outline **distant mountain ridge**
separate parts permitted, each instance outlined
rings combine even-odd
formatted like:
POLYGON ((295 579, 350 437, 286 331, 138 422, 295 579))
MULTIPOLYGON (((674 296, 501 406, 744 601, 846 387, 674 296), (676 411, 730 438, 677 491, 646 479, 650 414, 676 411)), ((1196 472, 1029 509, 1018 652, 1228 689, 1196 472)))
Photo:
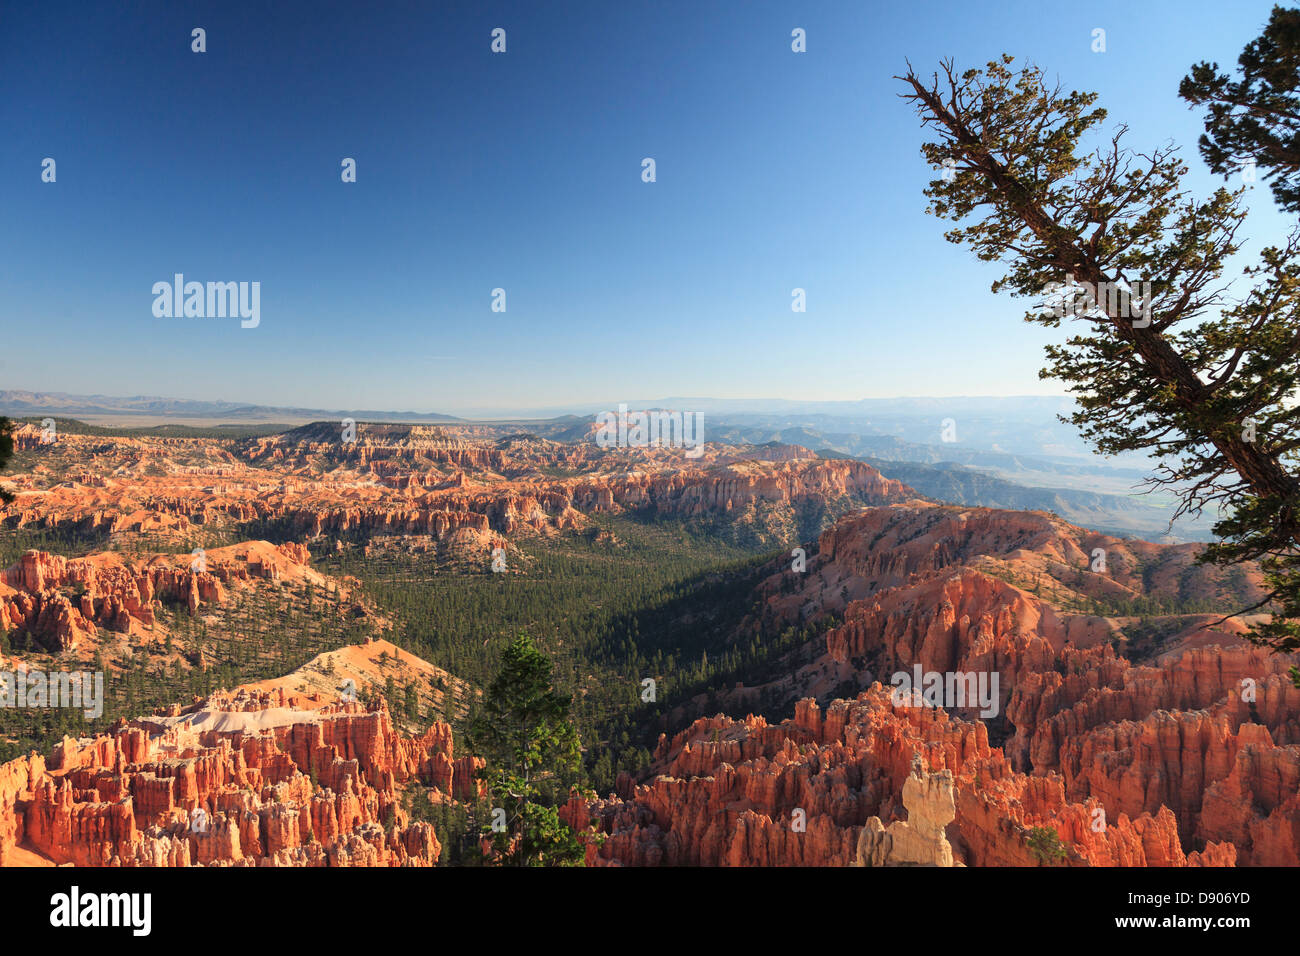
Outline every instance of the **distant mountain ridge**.
MULTIPOLYGON (((1044 511, 1054 513, 1073 523, 1101 532, 1123 536, 1138 535, 1155 541, 1166 535, 1177 541, 1212 540, 1209 518, 1196 521, 1184 519, 1169 528, 1170 511, 1137 496, 1126 496, 1066 488, 1032 487, 1005 480, 992 474, 952 462, 926 463, 892 461, 863 456, 858 459, 867 462, 887 477, 903 482, 929 498, 944 502, 1008 510, 1044 511)), ((824 457, 834 457, 832 452, 818 452, 824 457)))
POLYGON ((69 416, 170 416, 180 418, 211 419, 233 422, 340 419, 346 417, 361 420, 392 422, 451 422, 464 420, 454 416, 437 413, 396 412, 373 410, 335 410, 312 408, 269 406, 221 401, 205 401, 149 396, 118 397, 99 395, 81 395, 59 392, 35 392, 19 390, 0 390, 0 414, 17 417, 41 414, 55 414, 69 416))

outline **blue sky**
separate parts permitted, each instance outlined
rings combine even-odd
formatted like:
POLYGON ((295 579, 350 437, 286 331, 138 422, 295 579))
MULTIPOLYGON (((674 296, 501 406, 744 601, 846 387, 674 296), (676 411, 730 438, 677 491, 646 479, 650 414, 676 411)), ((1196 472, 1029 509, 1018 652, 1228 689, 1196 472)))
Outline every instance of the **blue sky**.
MULTIPOLYGON (((922 133, 892 74, 954 56, 959 66, 979 65, 1004 51, 1039 62, 1069 87, 1096 90, 1112 121, 1128 122, 1132 146, 1181 143, 1199 192, 1215 187, 1194 150, 1202 119, 1176 97, 1179 79, 1201 58, 1229 64, 1266 23, 1270 2, 1066 3, 748 3, 544 4, 164 3, 7 5, 0 24, 0 389, 164 396, 317 407, 455 411, 553 406, 674 395, 835 400, 902 395, 1010 395, 1059 391, 1036 376, 1049 332, 1022 322, 1023 303, 988 291, 1000 271, 941 239, 944 223, 924 215, 922 133), (247 330, 231 319, 155 318, 151 286, 179 272, 194 280, 261 282, 261 325, 247 330), (358 182, 340 182, 341 158, 357 159, 358 182), (791 288, 807 289, 807 313, 790 312, 791 288), (191 53, 191 28, 207 30, 207 53, 191 53), (507 53, 490 52, 492 28, 507 30, 507 53), (807 30, 807 53, 790 52, 792 28, 807 30), (57 183, 41 183, 41 160, 57 160, 57 183), (642 157, 656 159, 657 183, 641 182, 642 157), (1107 53, 1091 52, 1093 28, 1107 30, 1107 53), (490 311, 495 287, 506 289, 507 312, 490 311)), ((1279 238, 1287 224, 1261 185, 1252 192, 1248 250, 1279 238)))

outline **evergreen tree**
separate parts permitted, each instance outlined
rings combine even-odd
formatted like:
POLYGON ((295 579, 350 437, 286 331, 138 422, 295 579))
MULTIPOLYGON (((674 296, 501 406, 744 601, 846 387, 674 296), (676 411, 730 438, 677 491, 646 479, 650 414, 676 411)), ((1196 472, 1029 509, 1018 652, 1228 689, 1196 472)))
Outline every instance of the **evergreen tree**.
POLYGON ((488 781, 495 818, 504 809, 505 830, 489 831, 498 862, 524 866, 583 864, 584 849, 571 829, 559 819, 556 806, 577 778, 581 757, 578 736, 570 718, 571 698, 555 692, 552 682, 552 664, 525 633, 517 636, 502 656, 499 672, 487 690, 480 714, 471 726, 471 748, 487 760, 487 767, 479 773, 488 781))
POLYGON ((1215 541, 1200 558, 1228 565, 1258 559, 1269 591, 1252 609, 1274 604, 1272 620, 1253 630, 1252 639, 1283 653, 1300 647, 1300 408, 1292 398, 1300 384, 1300 232, 1281 247, 1266 247, 1246 277, 1254 285, 1242 299, 1228 299, 1221 281, 1245 213, 1240 191, 1219 190, 1202 202, 1181 187, 1187 168, 1170 145, 1139 155, 1121 146, 1122 127, 1093 155, 1078 155, 1078 145, 1107 115, 1093 106, 1097 95, 1050 87, 1037 67, 1014 69, 1008 55, 986 67, 958 73, 949 62, 927 83, 910 70, 902 79, 923 123, 939 137, 922 147, 923 156, 946 172, 926 189, 932 214, 961 223, 945 234, 950 241, 969 245, 981 260, 1003 262, 1008 271, 992 288, 1039 300, 1024 318, 1057 329, 1066 314, 1088 327, 1046 350, 1050 365, 1039 374, 1066 382, 1078 405, 1070 420, 1102 455, 1141 450, 1161 462, 1150 482, 1179 496, 1178 515, 1219 511, 1215 541), (1140 291, 1140 315, 1125 307, 1114 290, 1140 291))
POLYGON ((1194 65, 1179 87, 1179 94, 1192 105, 1206 106, 1205 133, 1199 139, 1200 154, 1213 172, 1228 177, 1252 165, 1273 181, 1271 187, 1277 203, 1289 212, 1300 212, 1300 10, 1275 6, 1262 35, 1249 43, 1238 58, 1239 80, 1219 71, 1218 63, 1202 62, 1194 65))
MULTIPOLYGON (((13 454, 12 423, 7 417, 0 417, 0 471, 2 471, 13 454)), ((0 502, 9 502, 13 500, 13 495, 0 486, 0 502)))

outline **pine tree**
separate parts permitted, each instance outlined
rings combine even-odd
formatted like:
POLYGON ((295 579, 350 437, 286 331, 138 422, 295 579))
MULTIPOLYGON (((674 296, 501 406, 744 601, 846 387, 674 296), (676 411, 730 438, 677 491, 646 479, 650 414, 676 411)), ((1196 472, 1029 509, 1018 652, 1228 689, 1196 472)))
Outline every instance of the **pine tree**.
POLYGON ((1177 515, 1220 510, 1215 541, 1200 558, 1227 565, 1259 560, 1268 587, 1265 599, 1244 611, 1274 604, 1272 620, 1253 629, 1252 639, 1281 653, 1300 648, 1300 408, 1291 398, 1300 384, 1300 232, 1280 247, 1267 247, 1246 274, 1253 286, 1241 300, 1227 299, 1221 282, 1243 220, 1242 193, 1220 189, 1202 202, 1181 187, 1187 168, 1170 145, 1141 155, 1121 147, 1122 127, 1093 155, 1077 155, 1080 140, 1105 119, 1105 110, 1092 108, 1097 95, 1049 87, 1038 67, 1015 69, 1006 55, 981 69, 956 72, 949 61, 926 83, 910 69, 902 79, 925 127, 938 135, 921 149, 928 161, 946 171, 927 188, 931 213, 962 224, 945 233, 950 242, 968 245, 984 261, 1001 261, 1008 271, 992 288, 1039 300, 1024 318, 1054 329, 1067 314, 1089 327, 1046 349, 1049 365, 1039 374, 1066 382, 1078 405, 1070 420, 1102 455, 1140 451, 1161 461, 1151 484, 1168 488, 1181 500, 1177 515), (1122 297, 1140 291, 1138 312, 1122 297))
MULTIPOLYGON (((0 471, 2 471, 13 454, 12 423, 7 417, 0 417, 0 471)), ((0 502, 9 502, 13 500, 13 495, 0 486, 0 502)))
POLYGON ((1248 44, 1238 59, 1239 80, 1219 71, 1218 63, 1202 62, 1194 65, 1179 87, 1179 94, 1192 105, 1206 106, 1205 133, 1199 139, 1200 153, 1212 172, 1226 177, 1257 168, 1269 180, 1277 204, 1289 212, 1300 212, 1300 10, 1274 6, 1263 34, 1248 44))
POLYGON ((471 724, 471 748, 489 762, 481 774, 487 780, 494 808, 505 810, 506 831, 490 833, 499 863, 526 866, 583 864, 584 849, 571 829, 560 820, 556 808, 577 778, 581 759, 578 735, 570 719, 571 698, 554 692, 551 663, 526 634, 519 634, 504 652, 498 673, 486 692, 480 716, 471 724))

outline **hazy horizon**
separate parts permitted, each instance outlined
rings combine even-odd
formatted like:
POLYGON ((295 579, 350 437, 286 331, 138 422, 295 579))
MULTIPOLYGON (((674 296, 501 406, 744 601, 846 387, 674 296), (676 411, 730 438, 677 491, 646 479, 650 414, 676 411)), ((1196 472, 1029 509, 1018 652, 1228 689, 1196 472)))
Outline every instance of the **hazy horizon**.
MULTIPOLYGON (((889 403, 1018 402, 1048 403, 1056 400, 1063 404, 1073 401, 1069 395, 1063 393, 1056 395, 891 395, 839 400, 774 396, 759 397, 683 396, 630 397, 607 401, 577 401, 564 404, 508 407, 464 406, 460 418, 471 417, 475 414, 502 419, 518 418, 533 413, 540 419, 566 415, 586 416, 617 408, 620 403, 634 409, 677 406, 681 403, 693 403, 703 411, 712 410, 732 414, 833 414, 834 410, 847 411, 883 407, 889 403)), ((178 395, 83 393, 59 390, 14 388, 0 390, 0 414, 25 415, 10 399, 15 394, 30 394, 34 399, 49 398, 73 402, 97 400, 227 406, 232 410, 248 408, 284 409, 294 411, 364 411, 392 415, 424 415, 452 414, 453 410, 445 407, 413 408, 322 408, 298 403, 284 404, 222 397, 202 399, 178 395)), ((38 408, 57 409, 55 404, 34 402, 38 408)), ((121 414, 132 414, 131 410, 123 409, 121 414)))

